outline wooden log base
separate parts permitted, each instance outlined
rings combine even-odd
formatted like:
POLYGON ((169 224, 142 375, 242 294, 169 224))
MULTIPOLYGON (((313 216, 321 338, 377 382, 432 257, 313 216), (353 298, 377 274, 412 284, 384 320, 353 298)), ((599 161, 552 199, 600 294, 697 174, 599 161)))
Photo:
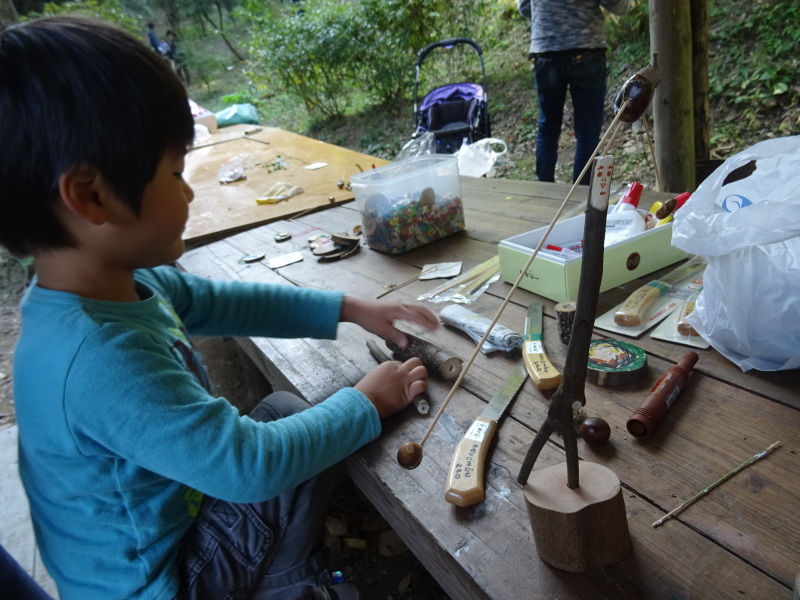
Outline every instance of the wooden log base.
POLYGON ((533 471, 524 487, 525 500, 538 554, 543 561, 561 570, 572 572, 584 572, 599 566, 607 566, 621 561, 629 553, 631 546, 623 495, 619 479, 614 472, 604 466, 580 460, 580 487, 574 490, 567 487, 567 468, 565 463, 533 471))

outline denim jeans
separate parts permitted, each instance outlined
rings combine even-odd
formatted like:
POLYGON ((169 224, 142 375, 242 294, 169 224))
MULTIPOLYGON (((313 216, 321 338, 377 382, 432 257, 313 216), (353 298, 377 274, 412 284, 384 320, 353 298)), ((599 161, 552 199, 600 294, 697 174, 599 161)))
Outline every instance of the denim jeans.
MULTIPOLYGON (((323 542, 324 526, 330 492, 331 479, 326 471, 268 501, 250 504, 239 504, 206 497, 203 501, 198 518, 184 537, 178 565, 181 582, 179 600, 242 600, 246 599, 297 600, 315 589, 331 584, 323 542)), ((309 406, 305 401, 287 392, 276 392, 261 401, 248 416, 258 421, 271 421, 293 414, 309 406)))
MULTIPOLYGON (((569 88, 574 112, 574 129, 576 145, 573 167, 573 182, 577 179, 598 144, 603 122, 606 87, 606 59, 604 50, 570 50, 543 54, 535 58, 534 75, 538 95, 539 115, 536 143, 536 174, 540 181, 554 181, 559 139, 561 131, 566 93, 569 88)), ((589 172, 580 183, 589 184, 589 172)))

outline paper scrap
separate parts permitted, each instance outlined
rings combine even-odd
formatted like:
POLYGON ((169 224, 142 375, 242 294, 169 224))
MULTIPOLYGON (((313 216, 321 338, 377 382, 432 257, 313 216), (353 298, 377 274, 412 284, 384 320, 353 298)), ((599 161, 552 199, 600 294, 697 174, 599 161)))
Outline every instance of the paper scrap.
POLYGON ((427 264, 423 266, 419 279, 421 280, 425 280, 454 277, 460 274, 462 269, 462 262, 458 261, 459 262, 447 262, 432 264, 427 264))
POLYGON ((282 182, 276 182, 264 196, 256 198, 256 202, 259 204, 275 204, 287 200, 293 196, 301 193, 304 191, 302 187, 298 186, 294 186, 290 184, 282 182))
POLYGON ((317 162, 308 165, 304 167, 304 169, 309 170, 314 170, 325 167, 329 163, 321 162, 317 162))
POLYGON ((303 257, 301 252, 293 252, 278 256, 269 260, 268 263, 269 268, 276 269, 297 262, 302 261, 303 257))

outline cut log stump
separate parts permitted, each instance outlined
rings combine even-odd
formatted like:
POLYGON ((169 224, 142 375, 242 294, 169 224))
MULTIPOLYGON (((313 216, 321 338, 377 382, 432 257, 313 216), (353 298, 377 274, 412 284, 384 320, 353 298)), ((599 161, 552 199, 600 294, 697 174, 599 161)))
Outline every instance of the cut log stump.
POLYGON ((630 550, 631 544, 620 480, 613 471, 601 465, 580 460, 580 486, 574 490, 567 487, 567 473, 566 462, 531 472, 524 489, 524 493, 537 551, 541 559, 556 568, 571 572, 585 572, 595 567, 611 565, 622 560, 630 550))

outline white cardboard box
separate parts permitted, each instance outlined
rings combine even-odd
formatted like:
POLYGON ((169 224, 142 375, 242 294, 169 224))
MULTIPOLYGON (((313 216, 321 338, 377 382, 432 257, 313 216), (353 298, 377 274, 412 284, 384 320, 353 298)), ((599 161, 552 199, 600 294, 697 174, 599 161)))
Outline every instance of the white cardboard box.
MULTIPOLYGON (((679 261, 687 257, 687 253, 671 245, 672 222, 633 236, 624 241, 606 247, 604 253, 602 282, 600 292, 605 291, 679 261)), ((558 302, 577 299, 578 289, 582 260, 580 256, 567 258, 541 250, 521 281, 520 287, 558 302)), ((501 241, 498 246, 501 276, 505 282, 514 283, 548 227, 543 227, 501 241)), ((583 238, 584 215, 580 215, 555 224, 545 243, 557 246, 583 238)))

